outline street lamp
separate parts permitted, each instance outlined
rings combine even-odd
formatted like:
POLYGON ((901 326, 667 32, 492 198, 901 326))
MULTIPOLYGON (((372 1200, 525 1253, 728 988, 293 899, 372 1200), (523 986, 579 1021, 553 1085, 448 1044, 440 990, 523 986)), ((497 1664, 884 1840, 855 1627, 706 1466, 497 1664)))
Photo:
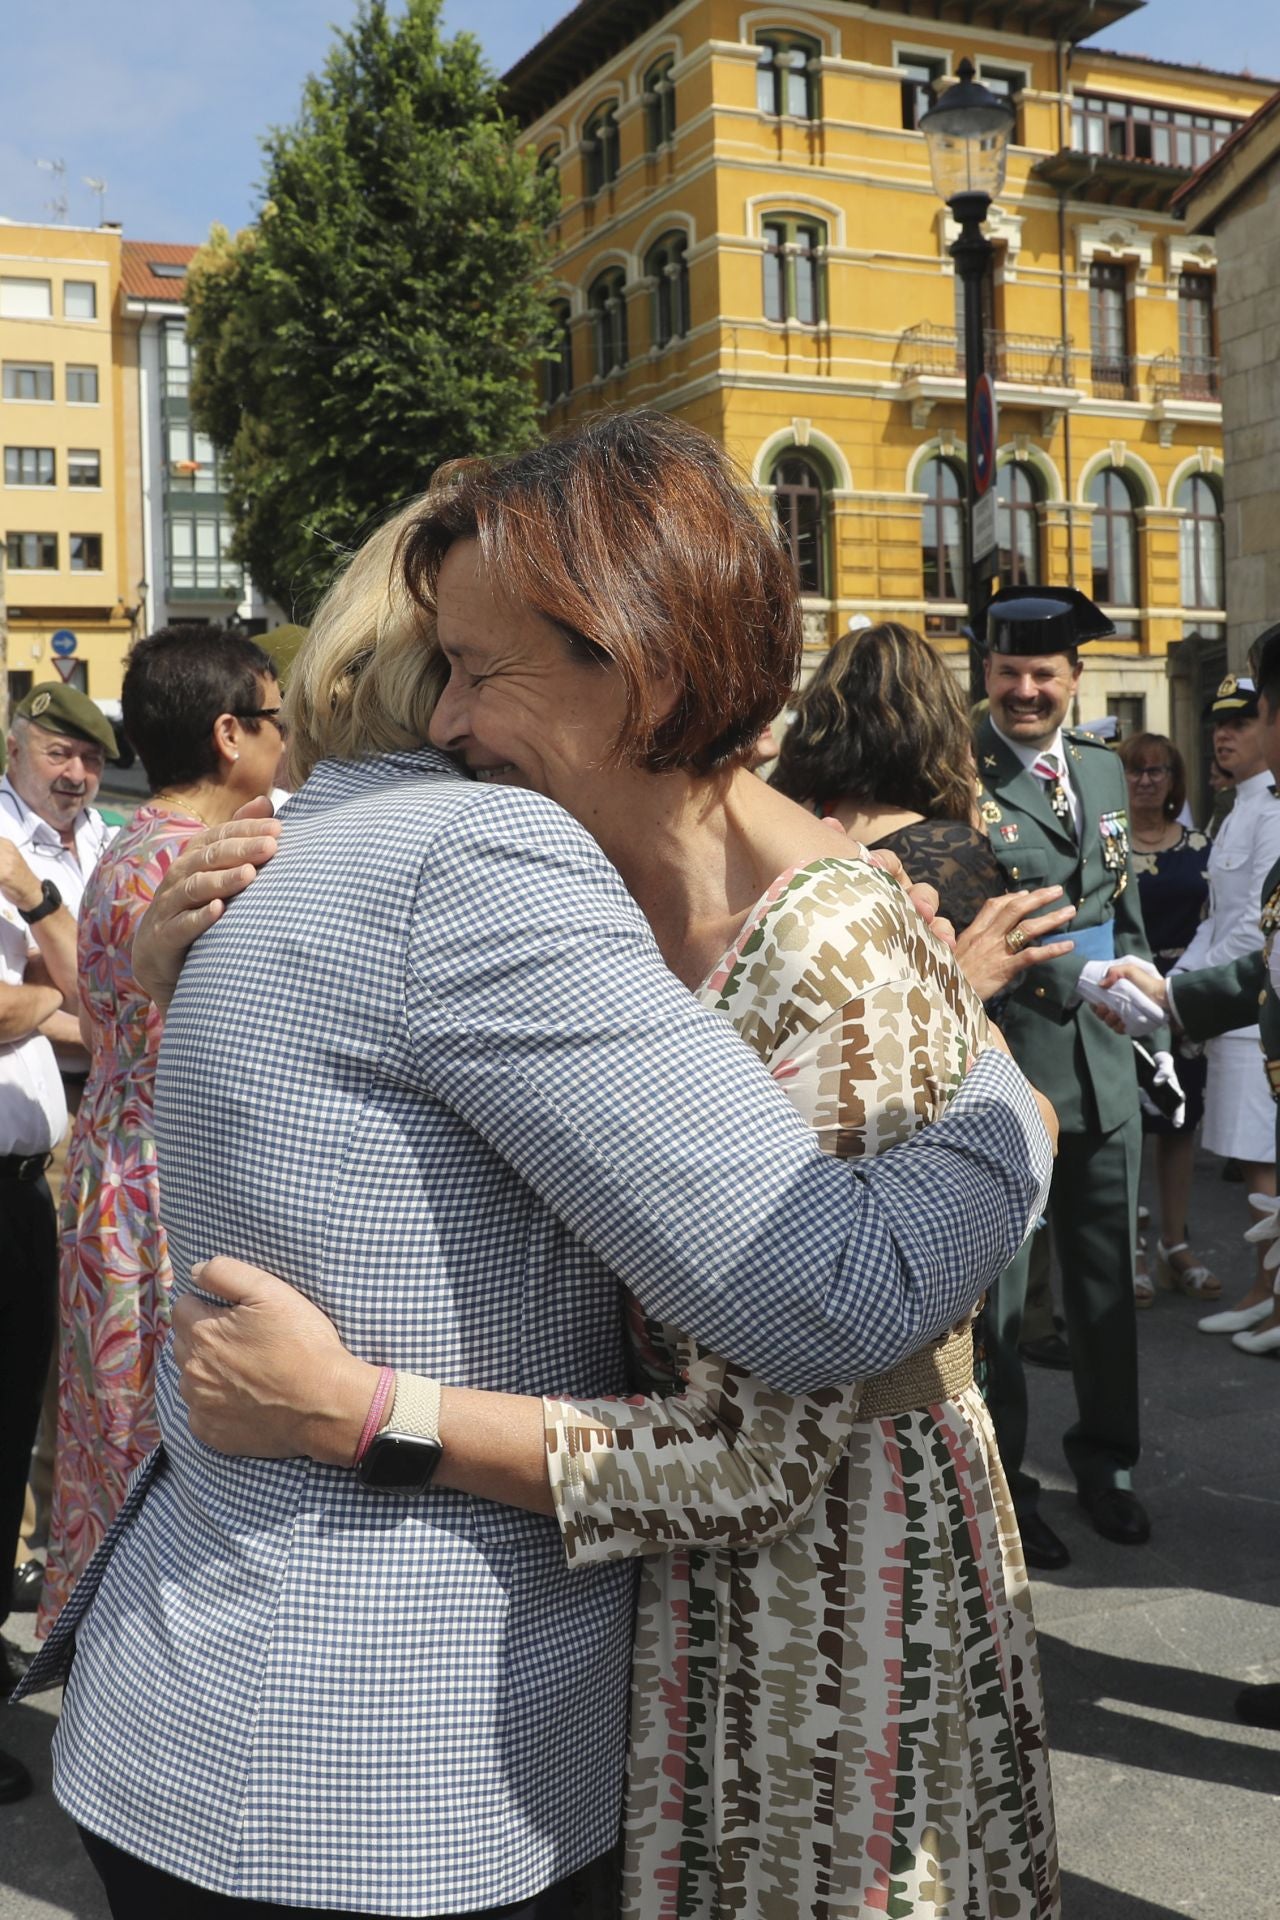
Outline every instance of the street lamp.
MULTIPOLYGON (((958 79, 921 118, 935 190, 950 209, 961 230, 950 251, 963 285, 964 347, 967 435, 973 441, 976 391, 985 369, 984 319, 981 292, 994 249, 981 227, 1004 184, 1008 147, 1017 115, 1011 101, 996 95, 974 80, 974 67, 966 57, 958 67, 958 79)), ((966 592, 974 644, 971 653, 971 680, 980 694, 979 656, 989 579, 994 571, 994 553, 975 555, 974 524, 977 476, 972 443, 967 467, 966 592)))

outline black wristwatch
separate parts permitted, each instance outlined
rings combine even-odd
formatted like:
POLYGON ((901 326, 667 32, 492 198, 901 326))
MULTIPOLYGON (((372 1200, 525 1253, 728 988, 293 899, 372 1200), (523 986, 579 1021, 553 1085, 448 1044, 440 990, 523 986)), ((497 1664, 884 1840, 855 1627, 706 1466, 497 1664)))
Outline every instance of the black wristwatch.
POLYGON ((40 904, 30 910, 18 909, 20 916, 28 926, 33 925, 60 909, 63 904, 62 896, 54 883, 48 879, 42 881, 42 896, 40 904))
POLYGON ((376 1435, 356 1470, 364 1485, 378 1491, 405 1494, 423 1494, 430 1484, 443 1453, 441 1443, 416 1435, 389 1430, 376 1435))

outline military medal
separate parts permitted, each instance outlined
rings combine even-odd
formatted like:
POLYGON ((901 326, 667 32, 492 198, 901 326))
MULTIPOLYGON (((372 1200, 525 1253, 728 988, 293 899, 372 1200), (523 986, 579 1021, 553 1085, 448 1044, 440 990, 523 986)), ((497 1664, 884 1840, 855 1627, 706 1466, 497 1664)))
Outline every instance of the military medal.
POLYGON ((1008 843, 1016 843, 1019 838, 1019 825, 1016 821, 1001 825, 1000 830, 1002 839, 1008 843))
POLYGON ((1114 897, 1118 898, 1128 883, 1129 842, 1127 812, 1123 809, 1103 812, 1099 820, 1099 833, 1103 862, 1115 882, 1114 897))
POLYGON ((980 816, 983 824, 989 827, 998 824, 1002 819, 1002 813, 997 803, 988 797, 983 797, 980 806, 980 816))

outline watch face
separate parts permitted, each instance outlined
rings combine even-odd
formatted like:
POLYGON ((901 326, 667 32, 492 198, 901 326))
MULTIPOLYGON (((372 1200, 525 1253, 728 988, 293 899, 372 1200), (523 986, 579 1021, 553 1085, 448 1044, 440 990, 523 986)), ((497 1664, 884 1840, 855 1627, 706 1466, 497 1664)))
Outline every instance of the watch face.
POLYGON ((365 1485, 376 1490, 404 1493, 422 1492, 429 1485, 443 1452, 442 1444, 418 1436, 385 1432, 374 1439, 359 1466, 359 1475, 365 1485))

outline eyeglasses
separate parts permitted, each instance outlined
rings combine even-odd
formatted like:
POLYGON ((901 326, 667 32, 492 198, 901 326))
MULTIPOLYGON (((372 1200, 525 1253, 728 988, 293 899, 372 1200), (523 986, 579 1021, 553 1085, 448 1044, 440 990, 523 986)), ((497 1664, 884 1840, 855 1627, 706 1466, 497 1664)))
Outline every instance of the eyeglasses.
POLYGON ((245 719, 267 719, 275 726, 282 740, 288 738, 288 725, 281 717, 283 710, 280 706, 266 709, 237 710, 233 717, 245 719))
POLYGON ((1128 770, 1128 778, 1136 784, 1145 781, 1156 781, 1173 773, 1172 764, 1158 764, 1128 770))

